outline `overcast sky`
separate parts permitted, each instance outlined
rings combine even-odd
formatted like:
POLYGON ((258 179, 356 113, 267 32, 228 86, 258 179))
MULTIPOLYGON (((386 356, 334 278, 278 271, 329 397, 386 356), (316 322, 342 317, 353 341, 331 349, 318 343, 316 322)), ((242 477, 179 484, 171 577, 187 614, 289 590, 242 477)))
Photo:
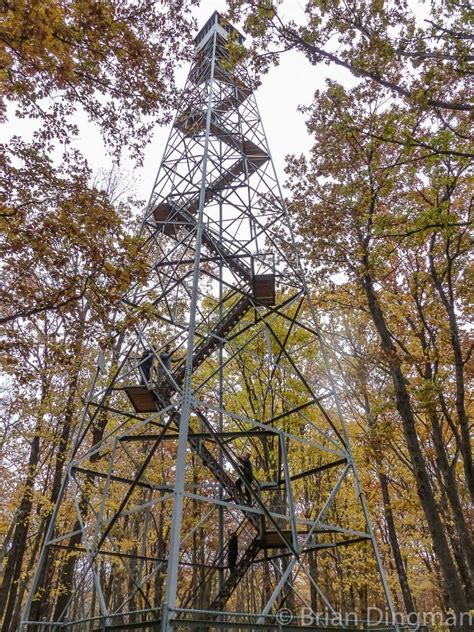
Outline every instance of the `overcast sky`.
MULTIPOLYGON (((348 74, 336 68, 323 66, 316 68, 310 65, 300 53, 288 52, 281 56, 280 64, 263 77, 262 85, 257 90, 256 97, 276 168, 282 185, 285 179, 284 170, 285 156, 292 153, 301 153, 310 147, 311 141, 307 134, 303 115, 297 111, 298 105, 311 103, 314 90, 323 87, 325 78, 330 71, 331 77, 346 82, 349 78, 348 74)), ((140 169, 131 169, 135 187, 140 198, 145 199, 149 197, 169 133, 169 128, 157 127, 152 141, 145 151, 144 167, 140 169)), ((79 146, 95 171, 111 163, 104 153, 99 135, 92 126, 82 121, 79 146)), ((202 0, 199 7, 195 8, 194 13, 200 29, 215 10, 224 12, 226 8, 226 0, 202 0)), ((300 21, 304 18, 300 0, 284 0, 279 9, 283 16, 300 21)), ((178 84, 183 87, 190 68, 186 67, 178 70, 178 84)))
MULTIPOLYGON (((307 134, 304 115, 298 112, 298 105, 310 105, 315 90, 324 87, 325 78, 329 75, 345 84, 354 83, 348 72, 337 67, 321 65, 314 67, 309 64, 301 53, 287 52, 281 56, 280 65, 271 69, 268 74, 263 76, 261 85, 256 92, 257 101, 275 165, 282 187, 285 180, 284 167, 286 154, 306 152, 311 145, 311 140, 307 134)), ((129 173, 133 184, 134 192, 140 199, 147 200, 150 194, 170 130, 169 128, 157 126, 152 141, 145 150, 143 168, 138 168, 132 164, 122 164, 122 168, 129 173)), ((89 123, 85 114, 78 113, 75 121, 79 128, 79 136, 74 143, 82 152, 88 161, 94 173, 111 167, 112 161, 108 155, 97 127, 89 123)), ((30 120, 15 121, 13 114, 15 107, 9 107, 9 125, 0 132, 5 142, 14 133, 29 139, 37 123, 30 120)), ((226 0, 201 0, 200 5, 194 8, 193 13, 200 29, 215 10, 226 12, 226 0)), ((300 23, 305 19, 302 0, 284 0, 279 5, 279 13, 285 19, 292 19, 300 23)), ((184 67, 177 70, 177 83, 183 87, 190 67, 184 67)))

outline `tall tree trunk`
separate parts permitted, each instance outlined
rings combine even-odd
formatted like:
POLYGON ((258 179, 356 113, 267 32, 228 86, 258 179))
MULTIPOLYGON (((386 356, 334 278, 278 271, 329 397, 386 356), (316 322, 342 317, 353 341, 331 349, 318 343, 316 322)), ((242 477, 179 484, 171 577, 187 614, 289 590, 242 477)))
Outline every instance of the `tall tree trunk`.
MULTIPOLYGON (((26 479, 22 497, 20 503, 10 549, 7 556, 7 561, 5 566, 2 584, 0 588, 0 602, 3 606, 3 624, 0 632, 9 632, 12 615, 14 610, 18 587, 18 582, 21 574, 27 539, 33 502, 33 493, 40 453, 40 438, 43 425, 41 411, 36 424, 30 450, 26 479)), ((48 392, 48 386, 43 384, 41 397, 40 412, 48 392)))
POLYGON ((429 256, 430 272, 439 295, 448 317, 451 343, 454 359, 456 394, 455 404, 461 433, 461 449, 466 480, 472 502, 474 502, 474 472, 471 436, 468 417, 465 406, 465 393, 464 364, 456 313, 452 276, 453 259, 449 253, 449 242, 446 249, 447 263, 446 276, 448 286, 446 290, 436 268, 434 256, 434 249, 436 238, 436 233, 431 237, 429 256))
POLYGON ((412 464, 418 493, 433 543, 433 548, 438 559, 442 573, 444 585, 449 596, 450 605, 458 615, 467 611, 467 602, 457 570, 450 551, 448 541, 440 516, 416 430, 416 424, 407 387, 407 382, 401 369, 400 362, 382 311, 378 302, 369 271, 368 255, 365 255, 364 262, 366 271, 361 282, 367 298, 369 310, 380 339, 382 348, 388 360, 391 377, 395 392, 397 410, 401 418, 406 442, 412 464))
POLYGON ((438 417, 434 412, 430 417, 431 420, 433 441, 436 451, 436 465, 443 482, 443 489, 452 511, 450 513, 456 534, 456 540, 462 543, 462 547, 459 552, 463 559, 463 565, 468 570, 469 584, 467 587, 468 592, 472 592, 472 578, 474 575, 474 546, 472 538, 472 534, 465 519, 462 505, 459 497, 457 483, 454 471, 448 462, 438 417))
POLYGON ((450 503, 446 491, 445 485, 443 484, 442 477, 438 470, 437 476, 440 481, 440 508, 444 517, 444 521, 447 526, 447 533, 453 552, 453 556, 459 570, 459 574, 463 585, 468 603, 470 608, 473 601, 472 588, 472 580, 470 571, 467 564, 463 540, 459 540, 456 528, 453 525, 452 511, 450 511, 450 503))
MULTIPOLYGON (((415 612, 415 606, 409 583, 405 565, 401 553, 397 531, 393 514, 389 489, 388 479, 383 470, 383 460, 378 454, 376 458, 377 472, 382 492, 384 507, 384 516, 387 527, 390 545, 400 586, 402 593, 405 609, 407 613, 415 612)), ((362 381, 364 408, 370 429, 375 425, 375 421, 369 398, 367 384, 367 375, 363 366, 359 366, 359 371, 362 381)))
POLYGON ((388 481, 387 476, 383 473, 379 471, 379 479, 382 491, 384 506, 385 521, 387 526, 390 544, 400 586, 402 592, 403 600, 406 612, 408 614, 416 611, 415 605, 411 591, 405 566, 401 552, 392 509, 388 481))
MULTIPOLYGON (((76 411, 75 406, 79 374, 79 366, 71 379, 68 388, 68 393, 61 433, 58 444, 50 498, 51 505, 54 506, 59 496, 63 475, 64 465, 72 427, 74 415, 76 411)), ((52 586, 51 577, 51 551, 48 551, 48 555, 45 560, 41 572, 41 576, 38 582, 38 588, 32 602, 30 613, 30 620, 41 620, 48 610, 50 601, 50 594, 52 586)), ((52 516, 52 510, 47 517, 46 524, 43 532, 47 533, 52 516)))
MULTIPOLYGON (((316 585, 318 584, 318 573, 317 554, 317 550, 310 550, 308 554, 309 571, 309 575, 316 585)), ((318 605, 318 593, 314 585, 311 582, 310 589, 310 602, 311 608, 314 613, 317 613, 318 605)))
MULTIPOLYGON (((70 553, 61 567, 58 578, 57 583, 61 590, 60 594, 58 595, 53 615, 53 621, 60 621, 69 601, 73 588, 75 562, 77 558, 77 553, 70 553)), ((69 545, 72 551, 79 546, 82 540, 81 523, 77 519, 71 531, 78 531, 69 539, 69 545)))
POLYGON ((13 614, 10 629, 11 632, 18 630, 18 626, 24 595, 31 577, 31 573, 37 558, 37 554, 42 542, 44 531, 45 518, 42 520, 33 544, 28 565, 24 574, 24 578, 19 584, 18 595, 17 597, 15 610, 13 614))
MULTIPOLYGON (((469 606, 473 601, 474 551, 474 545, 472 539, 472 534, 466 521, 458 489, 458 482, 456 478, 454 465, 450 465, 445 442, 443 435, 437 404, 439 398, 430 397, 426 405, 426 412, 431 425, 433 443, 436 453, 435 464, 437 476, 440 481, 440 487, 446 516, 448 521, 453 524, 454 530, 448 529, 448 535, 452 546, 454 558, 459 569, 461 579, 469 606)), ((437 372, 437 363, 433 366, 429 358, 429 348, 423 330, 419 336, 426 359, 423 372, 426 382, 435 386, 435 380, 437 372)), ((450 429, 454 432, 452 421, 446 417, 450 429)), ((459 446, 459 437, 455 436, 459 446)))

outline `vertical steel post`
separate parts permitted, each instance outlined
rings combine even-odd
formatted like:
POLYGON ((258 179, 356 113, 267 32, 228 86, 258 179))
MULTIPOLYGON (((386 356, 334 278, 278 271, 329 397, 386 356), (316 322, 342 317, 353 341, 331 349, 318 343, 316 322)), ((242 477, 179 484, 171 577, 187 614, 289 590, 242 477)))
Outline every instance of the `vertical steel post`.
MULTIPOLYGON (((220 342, 218 351, 219 371, 219 387, 218 397, 219 405, 219 421, 218 426, 219 432, 223 432, 223 416, 222 412, 224 405, 223 380, 224 376, 223 365, 223 344, 220 342)), ((219 523, 219 531, 218 535, 219 541, 219 550, 222 552, 224 548, 224 507, 220 504, 218 509, 219 523)), ((220 259, 219 264, 219 321, 223 316, 223 263, 220 259)), ((219 236, 222 243, 223 202, 219 202, 219 236)), ((222 590, 224 585, 224 571, 223 566, 224 560, 222 560, 219 572, 219 582, 220 590, 222 590)), ((219 450, 219 462, 221 469, 224 464, 222 450, 219 450)), ((219 483, 219 499, 222 501, 224 497, 222 485, 219 483)))
POLYGON ((178 449, 177 453, 175 483, 173 495, 173 509, 170 536, 170 549, 168 559, 166 594, 165 602, 166 606, 167 618, 164 622, 164 630, 171 629, 176 603, 182 518, 184 495, 185 472, 188 440, 189 421, 193 405, 193 396, 192 383, 194 340, 198 302, 198 289, 200 277, 200 264, 203 229, 203 213, 205 202, 208 150, 212 112, 215 62, 216 37, 214 33, 213 51, 212 56, 206 122, 206 131, 202 164, 202 173, 195 247, 194 267, 191 299, 189 309, 189 324, 184 381, 179 428, 178 449))

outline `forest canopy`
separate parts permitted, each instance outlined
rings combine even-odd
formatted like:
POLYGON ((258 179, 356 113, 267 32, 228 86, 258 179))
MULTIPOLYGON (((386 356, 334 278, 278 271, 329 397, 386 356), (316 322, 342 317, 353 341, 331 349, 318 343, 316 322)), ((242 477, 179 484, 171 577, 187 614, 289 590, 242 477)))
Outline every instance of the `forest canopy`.
MULTIPOLYGON (((354 80, 349 88, 331 77, 302 108, 311 144, 309 153, 292 146, 286 162, 286 200, 315 308, 319 314, 348 429, 397 610, 465 613, 474 608, 474 546, 470 511, 474 497, 472 445, 472 311, 473 110, 472 91, 473 59, 472 7, 461 0, 434 0, 428 3, 324 0, 303 1, 304 19, 287 19, 283 3, 227 0, 220 11, 247 36, 246 49, 232 40, 228 46, 231 63, 247 63, 257 86, 290 50, 309 61, 308 82, 338 66, 354 80)), ((96 125, 103 137, 103 148, 119 165, 124 156, 138 167, 156 126, 168 126, 186 94, 176 82, 176 69, 192 62, 198 0, 103 0, 17 0, 3 3, 0 45, 0 124, 19 130, 23 120, 33 126, 32 134, 6 133, 0 148, 2 282, 0 288, 2 365, 0 435, 0 632, 15 632, 58 496, 99 351, 113 354, 123 333, 153 315, 154 304, 145 303, 134 317, 120 311, 121 296, 135 284, 148 285, 150 267, 139 235, 136 204, 124 192, 119 168, 99 178, 76 146, 81 116, 96 125)), ((34 603, 36 617, 49 616, 65 607, 75 562, 58 554, 47 570, 61 586, 53 590, 43 576, 44 604, 34 603)), ((126 596, 119 566, 111 565, 108 600, 126 596)), ((252 385, 244 371, 239 376, 240 405, 252 408, 252 385)), ((91 429, 91 446, 107 434, 107 418, 91 429)), ((197 532, 190 546, 204 564, 204 535, 197 532)), ((327 587, 341 602, 365 599, 343 591, 335 584, 327 587)), ((169 532, 169 516, 161 515, 163 540, 169 532)), ((163 453, 162 475, 174 456, 163 453)), ((156 324, 156 337, 166 337, 166 326, 156 324)), ((134 548, 124 535, 124 550, 134 548)))

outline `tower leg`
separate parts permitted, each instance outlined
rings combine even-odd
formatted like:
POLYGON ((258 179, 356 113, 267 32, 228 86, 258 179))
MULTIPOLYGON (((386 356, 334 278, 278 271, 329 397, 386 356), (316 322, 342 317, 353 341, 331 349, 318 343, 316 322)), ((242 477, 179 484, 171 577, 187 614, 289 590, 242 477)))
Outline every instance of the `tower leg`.
POLYGON ((166 591, 165 609, 166 617, 163 617, 165 631, 170 630, 172 626, 171 621, 175 614, 177 591, 182 518, 184 498, 185 471, 188 446, 189 421, 191 413, 193 396, 192 383, 194 345, 196 322, 196 315, 198 311, 200 268, 203 228, 203 211, 205 205, 208 151, 212 111, 212 104, 215 58, 216 35, 214 35, 213 51, 209 87, 206 121, 206 132, 202 165, 202 175, 199 202, 191 299, 190 304, 190 314, 183 391, 183 396, 180 419, 175 483, 173 495, 173 510, 171 528, 166 591))

